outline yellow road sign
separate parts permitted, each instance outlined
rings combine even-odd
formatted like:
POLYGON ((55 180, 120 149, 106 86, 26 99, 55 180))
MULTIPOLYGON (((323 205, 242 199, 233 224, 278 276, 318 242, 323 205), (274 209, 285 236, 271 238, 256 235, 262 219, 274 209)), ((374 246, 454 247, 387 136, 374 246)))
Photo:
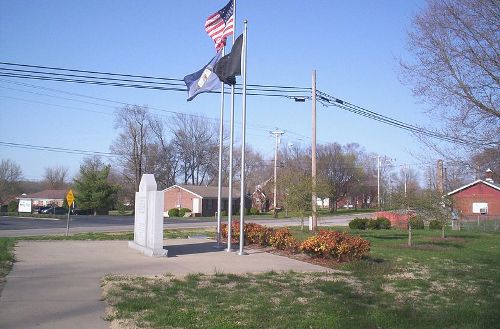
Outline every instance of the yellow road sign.
POLYGON ((70 205, 72 204, 74 200, 74 196, 72 190, 70 189, 66 196, 66 201, 67 199, 68 206, 72 206, 70 205))

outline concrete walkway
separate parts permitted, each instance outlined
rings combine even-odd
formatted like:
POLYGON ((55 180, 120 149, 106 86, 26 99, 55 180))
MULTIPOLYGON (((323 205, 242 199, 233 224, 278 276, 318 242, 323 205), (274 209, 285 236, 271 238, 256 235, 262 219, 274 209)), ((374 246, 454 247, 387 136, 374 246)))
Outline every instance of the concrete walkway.
POLYGON ((169 258, 149 258, 127 247, 127 241, 29 241, 19 242, 15 252, 17 261, 9 275, 0 297, 0 329, 18 329, 43 328, 52 329, 83 328, 96 329, 109 327, 109 323, 104 320, 105 303, 101 299, 100 281, 105 274, 157 275, 167 273, 181 276, 191 273, 204 273, 211 274, 215 272, 242 274, 271 271, 324 272, 326 268, 251 249, 246 257, 215 249, 215 243, 210 240, 186 239, 174 239, 163 242, 169 254, 169 258))

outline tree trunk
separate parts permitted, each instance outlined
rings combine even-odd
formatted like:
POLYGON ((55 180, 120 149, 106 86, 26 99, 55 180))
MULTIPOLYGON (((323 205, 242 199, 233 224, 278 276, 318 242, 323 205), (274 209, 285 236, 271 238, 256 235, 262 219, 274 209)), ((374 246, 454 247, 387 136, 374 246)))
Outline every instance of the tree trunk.
POLYGON ((97 209, 94 209, 94 216, 98 215, 97 214, 97 209))
POLYGON ((444 223, 443 223, 441 231, 441 238, 443 238, 444 240, 445 236, 445 227, 444 223))
POLYGON ((412 245, 412 231, 411 224, 412 223, 408 222, 408 247, 411 247, 412 245))

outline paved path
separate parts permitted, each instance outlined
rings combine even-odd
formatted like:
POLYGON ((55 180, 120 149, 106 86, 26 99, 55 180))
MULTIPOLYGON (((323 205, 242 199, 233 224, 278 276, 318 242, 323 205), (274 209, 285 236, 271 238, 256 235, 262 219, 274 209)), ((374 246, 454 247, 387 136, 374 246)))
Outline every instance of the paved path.
POLYGON ((127 247, 127 241, 29 241, 19 242, 15 251, 17 261, 9 275, 0 297, 0 328, 5 329, 49 329, 87 328, 91 329, 108 328, 110 323, 103 320, 105 305, 101 298, 100 279, 108 273, 143 275, 155 275, 169 273, 181 276, 190 273, 239 273, 294 270, 300 272, 327 270, 322 267, 251 249, 247 257, 214 249, 215 243, 209 240, 183 239, 165 240, 164 244, 169 251, 169 258, 149 258, 127 247))

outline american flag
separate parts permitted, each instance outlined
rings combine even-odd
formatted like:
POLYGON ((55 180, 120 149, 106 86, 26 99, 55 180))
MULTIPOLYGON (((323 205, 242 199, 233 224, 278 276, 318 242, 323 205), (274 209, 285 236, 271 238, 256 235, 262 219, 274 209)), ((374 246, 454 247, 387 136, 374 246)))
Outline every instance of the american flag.
POLYGON ((227 37, 234 33, 234 4, 233 0, 230 0, 228 4, 220 10, 213 14, 208 17, 205 24, 205 29, 209 36, 213 39, 215 43, 216 51, 218 51, 225 46, 227 37))

